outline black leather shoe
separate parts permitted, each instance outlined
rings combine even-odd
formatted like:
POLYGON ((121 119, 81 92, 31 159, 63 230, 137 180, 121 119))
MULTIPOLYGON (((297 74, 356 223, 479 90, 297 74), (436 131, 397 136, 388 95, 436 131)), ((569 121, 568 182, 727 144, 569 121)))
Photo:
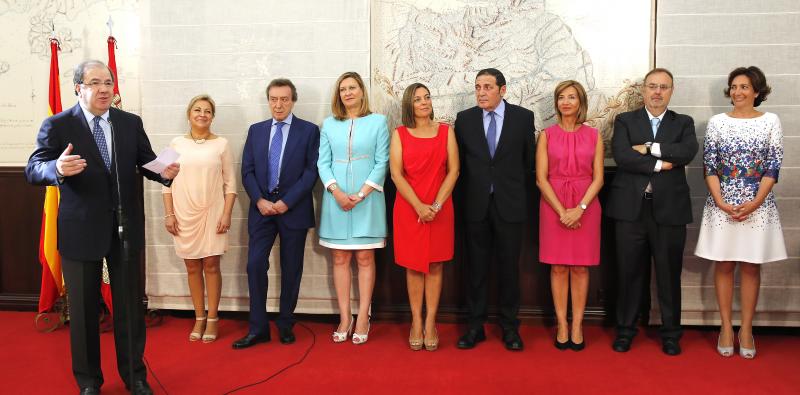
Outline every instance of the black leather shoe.
POLYGON ((279 328, 279 339, 281 344, 290 344, 294 343, 296 339, 292 329, 291 327, 287 327, 285 328, 279 328))
POLYGON ((459 339, 457 345, 458 349, 470 349, 474 348, 477 343, 481 342, 486 340, 485 331, 481 328, 482 329, 470 329, 463 335, 459 339))
POLYGON ((136 380, 133 384, 131 391, 130 389, 132 395, 153 395, 153 392, 147 381, 143 380, 136 380))
POLYGON ((662 351, 666 354, 672 356, 676 356, 681 353, 681 349, 679 345, 678 339, 670 338, 663 340, 662 347, 662 351))
POLYGON ((523 351, 523 342, 519 334, 517 329, 508 329, 503 331, 503 341, 507 350, 514 351, 523 351))
POLYGON ((632 338, 626 336, 618 335, 614 341, 612 345, 612 349, 617 352, 625 352, 629 351, 632 343, 632 338))
POLYGON ((250 347, 258 343, 266 342, 270 341, 270 334, 263 335, 247 334, 247 335, 233 342, 232 347, 234 349, 242 349, 250 347))
POLYGON ((83 387, 82 389, 81 387, 79 394, 82 395, 99 395, 100 391, 99 387, 83 387))

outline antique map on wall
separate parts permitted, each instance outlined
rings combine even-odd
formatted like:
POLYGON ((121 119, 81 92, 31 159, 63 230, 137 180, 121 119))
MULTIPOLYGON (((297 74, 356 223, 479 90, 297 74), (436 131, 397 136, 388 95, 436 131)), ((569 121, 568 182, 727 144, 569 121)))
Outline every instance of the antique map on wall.
MULTIPOLYGON (((48 84, 50 60, 50 39, 52 35, 59 40, 61 49, 59 54, 60 84, 63 108, 67 109, 76 103, 72 83, 73 67, 83 59, 92 58, 107 61, 107 48, 106 39, 110 32, 106 24, 112 17, 114 34, 124 38, 117 53, 118 69, 121 84, 130 87, 139 84, 123 84, 124 80, 135 80, 138 76, 138 60, 135 56, 139 39, 138 0, 29 0, 25 1, 0 1, 0 16, 3 22, 0 27, 0 68, 0 108, 0 165, 23 165, 34 148, 36 134, 42 121, 48 114, 48 84)), ((127 89, 122 96, 127 109, 132 110, 131 105, 138 102, 138 90, 127 89)))
POLYGON ((417 0, 374 0, 372 11, 372 96, 377 111, 389 115, 391 128, 400 122, 400 101, 404 88, 414 82, 421 82, 430 87, 437 119, 452 123, 457 112, 475 105, 474 82, 477 71, 490 66, 501 70, 508 81, 506 100, 532 110, 536 115, 536 129, 540 130, 554 123, 553 89, 560 81, 571 79, 579 81, 586 89, 589 96, 589 124, 601 129, 606 143, 610 138, 614 114, 642 105, 636 84, 651 66, 651 2, 638 0, 617 0, 609 2, 552 0, 502 0, 498 1, 452 0, 432 2, 417 0))

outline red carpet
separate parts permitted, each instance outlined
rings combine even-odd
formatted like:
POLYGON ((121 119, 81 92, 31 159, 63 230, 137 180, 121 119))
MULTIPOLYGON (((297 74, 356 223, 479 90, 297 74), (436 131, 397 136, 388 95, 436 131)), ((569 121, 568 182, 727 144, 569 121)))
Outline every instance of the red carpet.
MULTIPOLYGON (((800 337, 795 335, 757 334, 758 357, 750 362, 739 357, 721 358, 715 352, 716 332, 688 328, 681 343, 684 353, 676 358, 661 353, 655 329, 638 335, 630 352, 622 354, 612 352, 613 329, 596 326, 586 327, 587 348, 583 352, 560 351, 552 347, 552 328, 526 325, 521 328, 526 351, 512 354, 503 348, 498 329, 491 327, 487 341, 468 351, 454 348, 461 327, 448 324, 439 325, 442 342, 437 352, 411 351, 407 348, 408 325, 375 323, 367 345, 333 344, 330 339, 331 324, 303 323, 316 334, 316 342, 304 362, 285 371, 265 383, 235 392, 241 394, 331 393, 336 394, 434 393, 485 394, 489 393, 592 394, 800 394, 800 337)), ((146 358, 158 379, 169 394, 221 394, 246 384, 265 379, 301 358, 312 343, 312 335, 304 327, 296 326, 297 344, 286 346, 279 344, 274 328, 272 342, 243 350, 231 350, 230 343, 246 333, 246 321, 221 320, 221 339, 211 344, 191 343, 186 339, 194 320, 167 316, 161 326, 148 329, 146 358)), ((3 394, 74 394, 78 391, 71 374, 67 327, 51 333, 38 333, 33 326, 34 313, 0 312, 0 333, 3 367, 0 371, 3 394)), ((102 394, 125 394, 124 387, 116 371, 112 333, 104 333, 102 337, 103 369, 106 381, 102 389, 102 394)), ((165 393, 151 374, 148 379, 157 394, 165 393)))

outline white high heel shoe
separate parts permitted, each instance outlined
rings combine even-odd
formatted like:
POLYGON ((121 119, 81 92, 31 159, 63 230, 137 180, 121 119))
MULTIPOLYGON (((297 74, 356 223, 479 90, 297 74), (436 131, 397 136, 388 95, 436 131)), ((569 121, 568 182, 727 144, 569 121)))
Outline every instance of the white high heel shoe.
POLYGON ((350 322, 346 331, 342 332, 334 331, 332 335, 332 339, 334 343, 341 343, 345 341, 346 341, 353 329, 354 322, 355 320, 353 316, 351 316, 350 322))
POLYGON ((368 325, 367 332, 364 334, 359 334, 354 331, 352 337, 352 343, 355 345, 360 345, 366 343, 368 340, 368 336, 371 325, 371 324, 368 320, 368 325))
POLYGON ((740 335, 737 335, 740 344, 739 351, 740 356, 745 359, 753 359, 756 355, 756 351, 754 339, 752 335, 751 336, 751 340, 753 344, 753 348, 751 349, 743 347, 742 344, 740 335))
POLYGON ((721 334, 718 336, 717 349, 718 353, 722 356, 728 358, 726 357, 731 357, 734 353, 734 346, 730 346, 726 347, 720 346, 720 342, 721 334))

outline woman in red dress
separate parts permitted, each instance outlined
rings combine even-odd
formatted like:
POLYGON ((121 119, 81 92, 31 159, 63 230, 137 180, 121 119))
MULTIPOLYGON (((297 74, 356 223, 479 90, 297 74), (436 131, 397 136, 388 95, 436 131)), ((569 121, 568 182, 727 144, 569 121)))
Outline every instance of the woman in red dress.
POLYGON ((407 287, 412 314, 412 323, 409 338, 409 345, 412 350, 419 350, 424 346, 429 352, 438 349, 438 334, 435 325, 442 283, 442 262, 451 260, 453 256, 454 230, 453 206, 450 197, 459 173, 459 161, 457 145, 453 130, 449 125, 435 122, 429 90, 424 84, 416 83, 406 88, 402 101, 402 121, 405 126, 399 126, 392 134, 390 150, 390 167, 392 179, 398 191, 393 212, 393 232, 395 259, 397 264, 406 268, 407 287), (422 316, 423 297, 427 306, 424 322, 422 316))

